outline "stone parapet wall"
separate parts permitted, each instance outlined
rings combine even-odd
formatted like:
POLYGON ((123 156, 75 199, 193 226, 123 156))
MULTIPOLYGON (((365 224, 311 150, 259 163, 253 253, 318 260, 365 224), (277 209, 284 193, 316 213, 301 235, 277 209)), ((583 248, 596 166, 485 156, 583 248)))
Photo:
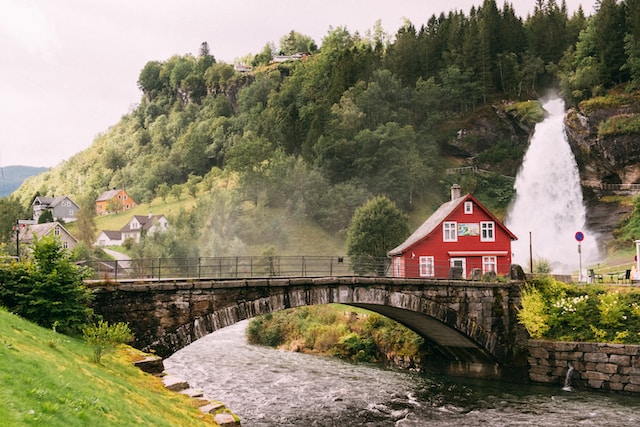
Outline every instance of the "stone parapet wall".
POLYGON ((619 344, 599 343, 561 342, 536 340, 530 340, 528 344, 529 354, 529 377, 532 382, 564 385, 569 367, 573 366, 570 385, 575 388, 634 393, 640 393, 640 346, 619 344))

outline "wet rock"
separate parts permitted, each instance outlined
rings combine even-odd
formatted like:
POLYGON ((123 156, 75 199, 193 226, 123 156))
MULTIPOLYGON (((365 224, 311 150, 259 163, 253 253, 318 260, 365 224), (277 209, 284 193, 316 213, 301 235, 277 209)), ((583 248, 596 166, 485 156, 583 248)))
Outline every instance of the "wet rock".
MULTIPOLYGON (((225 408, 224 404, 220 403, 211 402, 201 407, 200 406, 200 411, 204 413, 212 414, 220 410, 225 408)), ((229 415, 231 414, 226 414, 229 415)))
POLYGON ((181 378, 176 377, 172 375, 168 375, 163 378, 163 383, 165 387, 169 390, 177 392, 183 390, 190 388, 189 384, 181 378))
POLYGON ((218 425, 223 426, 239 426, 240 424, 231 414, 225 413, 215 414, 214 420, 218 425))
POLYGON ((157 356, 150 355, 141 360, 134 362, 134 365, 144 372, 152 374, 161 374, 164 370, 163 359, 157 356))

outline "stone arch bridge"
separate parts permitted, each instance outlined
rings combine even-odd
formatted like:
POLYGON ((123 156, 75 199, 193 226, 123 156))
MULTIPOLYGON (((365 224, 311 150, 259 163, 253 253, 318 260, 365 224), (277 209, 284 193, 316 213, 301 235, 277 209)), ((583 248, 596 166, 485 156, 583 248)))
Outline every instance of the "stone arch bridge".
POLYGON ((127 283, 91 283, 95 295, 94 310, 109 322, 128 322, 135 335, 134 347, 166 357, 211 332, 249 318, 289 308, 319 304, 340 303, 371 310, 400 322, 423 337, 432 350, 425 367, 430 370, 456 375, 513 380, 526 378, 526 350, 527 332, 518 324, 516 315, 520 304, 520 283, 514 281, 502 283, 387 278, 383 277, 304 277, 221 280, 176 279, 148 282, 138 280, 127 283))

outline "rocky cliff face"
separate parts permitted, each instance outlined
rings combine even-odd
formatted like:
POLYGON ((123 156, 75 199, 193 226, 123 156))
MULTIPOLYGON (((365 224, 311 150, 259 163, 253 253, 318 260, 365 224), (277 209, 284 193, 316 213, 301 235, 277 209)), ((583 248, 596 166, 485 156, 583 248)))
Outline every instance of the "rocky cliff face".
POLYGON ((587 112, 581 109, 573 109, 568 112, 565 123, 569 142, 576 157, 582 180, 593 185, 605 183, 618 184, 633 184, 640 183, 640 135, 615 135, 602 138, 598 137, 598 130, 601 123, 617 116, 628 116, 640 113, 640 102, 634 102, 617 108, 605 108, 587 112))
POLYGON ((640 194, 640 134, 624 134, 599 137, 598 132, 601 124, 609 119, 640 114, 640 100, 636 101, 631 98, 629 102, 614 108, 583 108, 572 109, 567 113, 565 121, 568 141, 576 158, 583 186, 587 211, 587 226, 599 235, 601 246, 604 246, 613 239, 612 231, 631 213, 632 207, 605 196, 617 195, 630 196, 640 194))

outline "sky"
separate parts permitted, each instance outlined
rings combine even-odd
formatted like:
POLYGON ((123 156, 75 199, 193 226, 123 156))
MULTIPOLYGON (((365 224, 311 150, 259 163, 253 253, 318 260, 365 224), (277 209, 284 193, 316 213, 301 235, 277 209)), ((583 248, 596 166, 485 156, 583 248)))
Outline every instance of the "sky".
MULTIPOLYGON (((0 0, 0 167, 15 165, 53 167, 90 146, 96 136, 107 131, 135 106, 142 97, 136 83, 141 70, 148 61, 165 61, 174 55, 198 54, 201 43, 206 41, 217 62, 233 63, 236 58, 259 53, 269 41, 278 46, 280 38, 293 30, 314 39, 319 47, 331 28, 344 27, 352 33, 366 34, 379 19, 385 31, 393 36, 408 18, 418 29, 433 15, 460 9, 467 15, 472 6, 480 6, 483 0, 451 0, 444 2, 429 0, 224 0, 55 0, 0 0)), ((517 14, 524 19, 533 10, 536 0, 510 0, 517 14)), ((592 15, 596 0, 566 0, 570 15, 581 5, 586 15, 592 15)), ((505 2, 497 0, 499 8, 505 2)))

